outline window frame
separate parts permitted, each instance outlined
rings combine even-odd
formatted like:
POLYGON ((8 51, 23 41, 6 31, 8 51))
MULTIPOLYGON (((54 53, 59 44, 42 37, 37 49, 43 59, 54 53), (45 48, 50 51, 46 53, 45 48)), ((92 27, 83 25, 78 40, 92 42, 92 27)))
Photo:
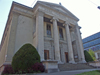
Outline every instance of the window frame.
POLYGON ((49 59, 49 50, 44 50, 44 59, 47 60, 49 59), (47 55, 47 57, 45 57, 45 52, 47 55))

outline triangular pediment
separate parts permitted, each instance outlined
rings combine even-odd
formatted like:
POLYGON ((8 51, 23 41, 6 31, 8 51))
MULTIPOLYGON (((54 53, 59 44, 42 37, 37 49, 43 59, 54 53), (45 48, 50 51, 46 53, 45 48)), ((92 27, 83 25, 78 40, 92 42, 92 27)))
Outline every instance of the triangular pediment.
POLYGON ((73 14, 63 6, 59 4, 52 3, 40 1, 36 2, 49 7, 56 10, 65 14, 68 16, 69 16, 77 20, 78 22, 79 19, 73 14))

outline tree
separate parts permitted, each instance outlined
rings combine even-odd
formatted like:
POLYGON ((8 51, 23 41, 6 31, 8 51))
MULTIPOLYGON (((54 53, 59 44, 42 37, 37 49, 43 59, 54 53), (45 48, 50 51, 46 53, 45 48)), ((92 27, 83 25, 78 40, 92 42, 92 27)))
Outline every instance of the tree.
POLYGON ((84 51, 85 57, 86 62, 95 61, 95 54, 94 53, 90 48, 89 51, 84 50, 86 51, 84 51))
POLYGON ((90 49, 88 50, 90 51, 88 51, 94 62, 96 60, 94 51, 90 49))

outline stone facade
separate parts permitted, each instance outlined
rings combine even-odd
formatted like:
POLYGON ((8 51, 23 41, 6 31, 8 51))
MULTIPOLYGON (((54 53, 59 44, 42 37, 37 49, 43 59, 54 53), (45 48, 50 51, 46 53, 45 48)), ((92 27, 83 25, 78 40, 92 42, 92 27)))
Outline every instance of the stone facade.
POLYGON ((37 50, 40 55, 41 59, 41 61, 50 60, 58 61, 58 63, 84 63, 85 61, 84 55, 83 48, 80 31, 80 28, 77 23, 80 20, 72 14, 72 13, 62 6, 58 4, 49 3, 40 1, 38 1, 33 8, 25 6, 21 4, 14 2, 13 1, 12 6, 11 8, 6 26, 2 40, 1 44, 0 57, 0 66, 2 66, 4 62, 7 63, 11 63, 12 59, 13 56, 20 47, 25 44, 28 43, 32 44, 37 50), (50 28, 49 32, 50 36, 48 36, 47 30, 47 26, 49 23, 50 28))

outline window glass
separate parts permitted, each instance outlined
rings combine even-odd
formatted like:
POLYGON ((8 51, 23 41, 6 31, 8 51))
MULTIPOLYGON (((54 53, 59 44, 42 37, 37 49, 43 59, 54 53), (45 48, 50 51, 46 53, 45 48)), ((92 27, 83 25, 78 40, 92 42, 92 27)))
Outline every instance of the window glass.
POLYGON ((47 60, 47 52, 44 52, 44 59, 47 60))
POLYGON ((47 24, 47 36, 51 36, 51 25, 49 24, 47 24))
POLYGON ((59 35, 60 39, 63 39, 63 32, 62 28, 59 28, 59 35))

